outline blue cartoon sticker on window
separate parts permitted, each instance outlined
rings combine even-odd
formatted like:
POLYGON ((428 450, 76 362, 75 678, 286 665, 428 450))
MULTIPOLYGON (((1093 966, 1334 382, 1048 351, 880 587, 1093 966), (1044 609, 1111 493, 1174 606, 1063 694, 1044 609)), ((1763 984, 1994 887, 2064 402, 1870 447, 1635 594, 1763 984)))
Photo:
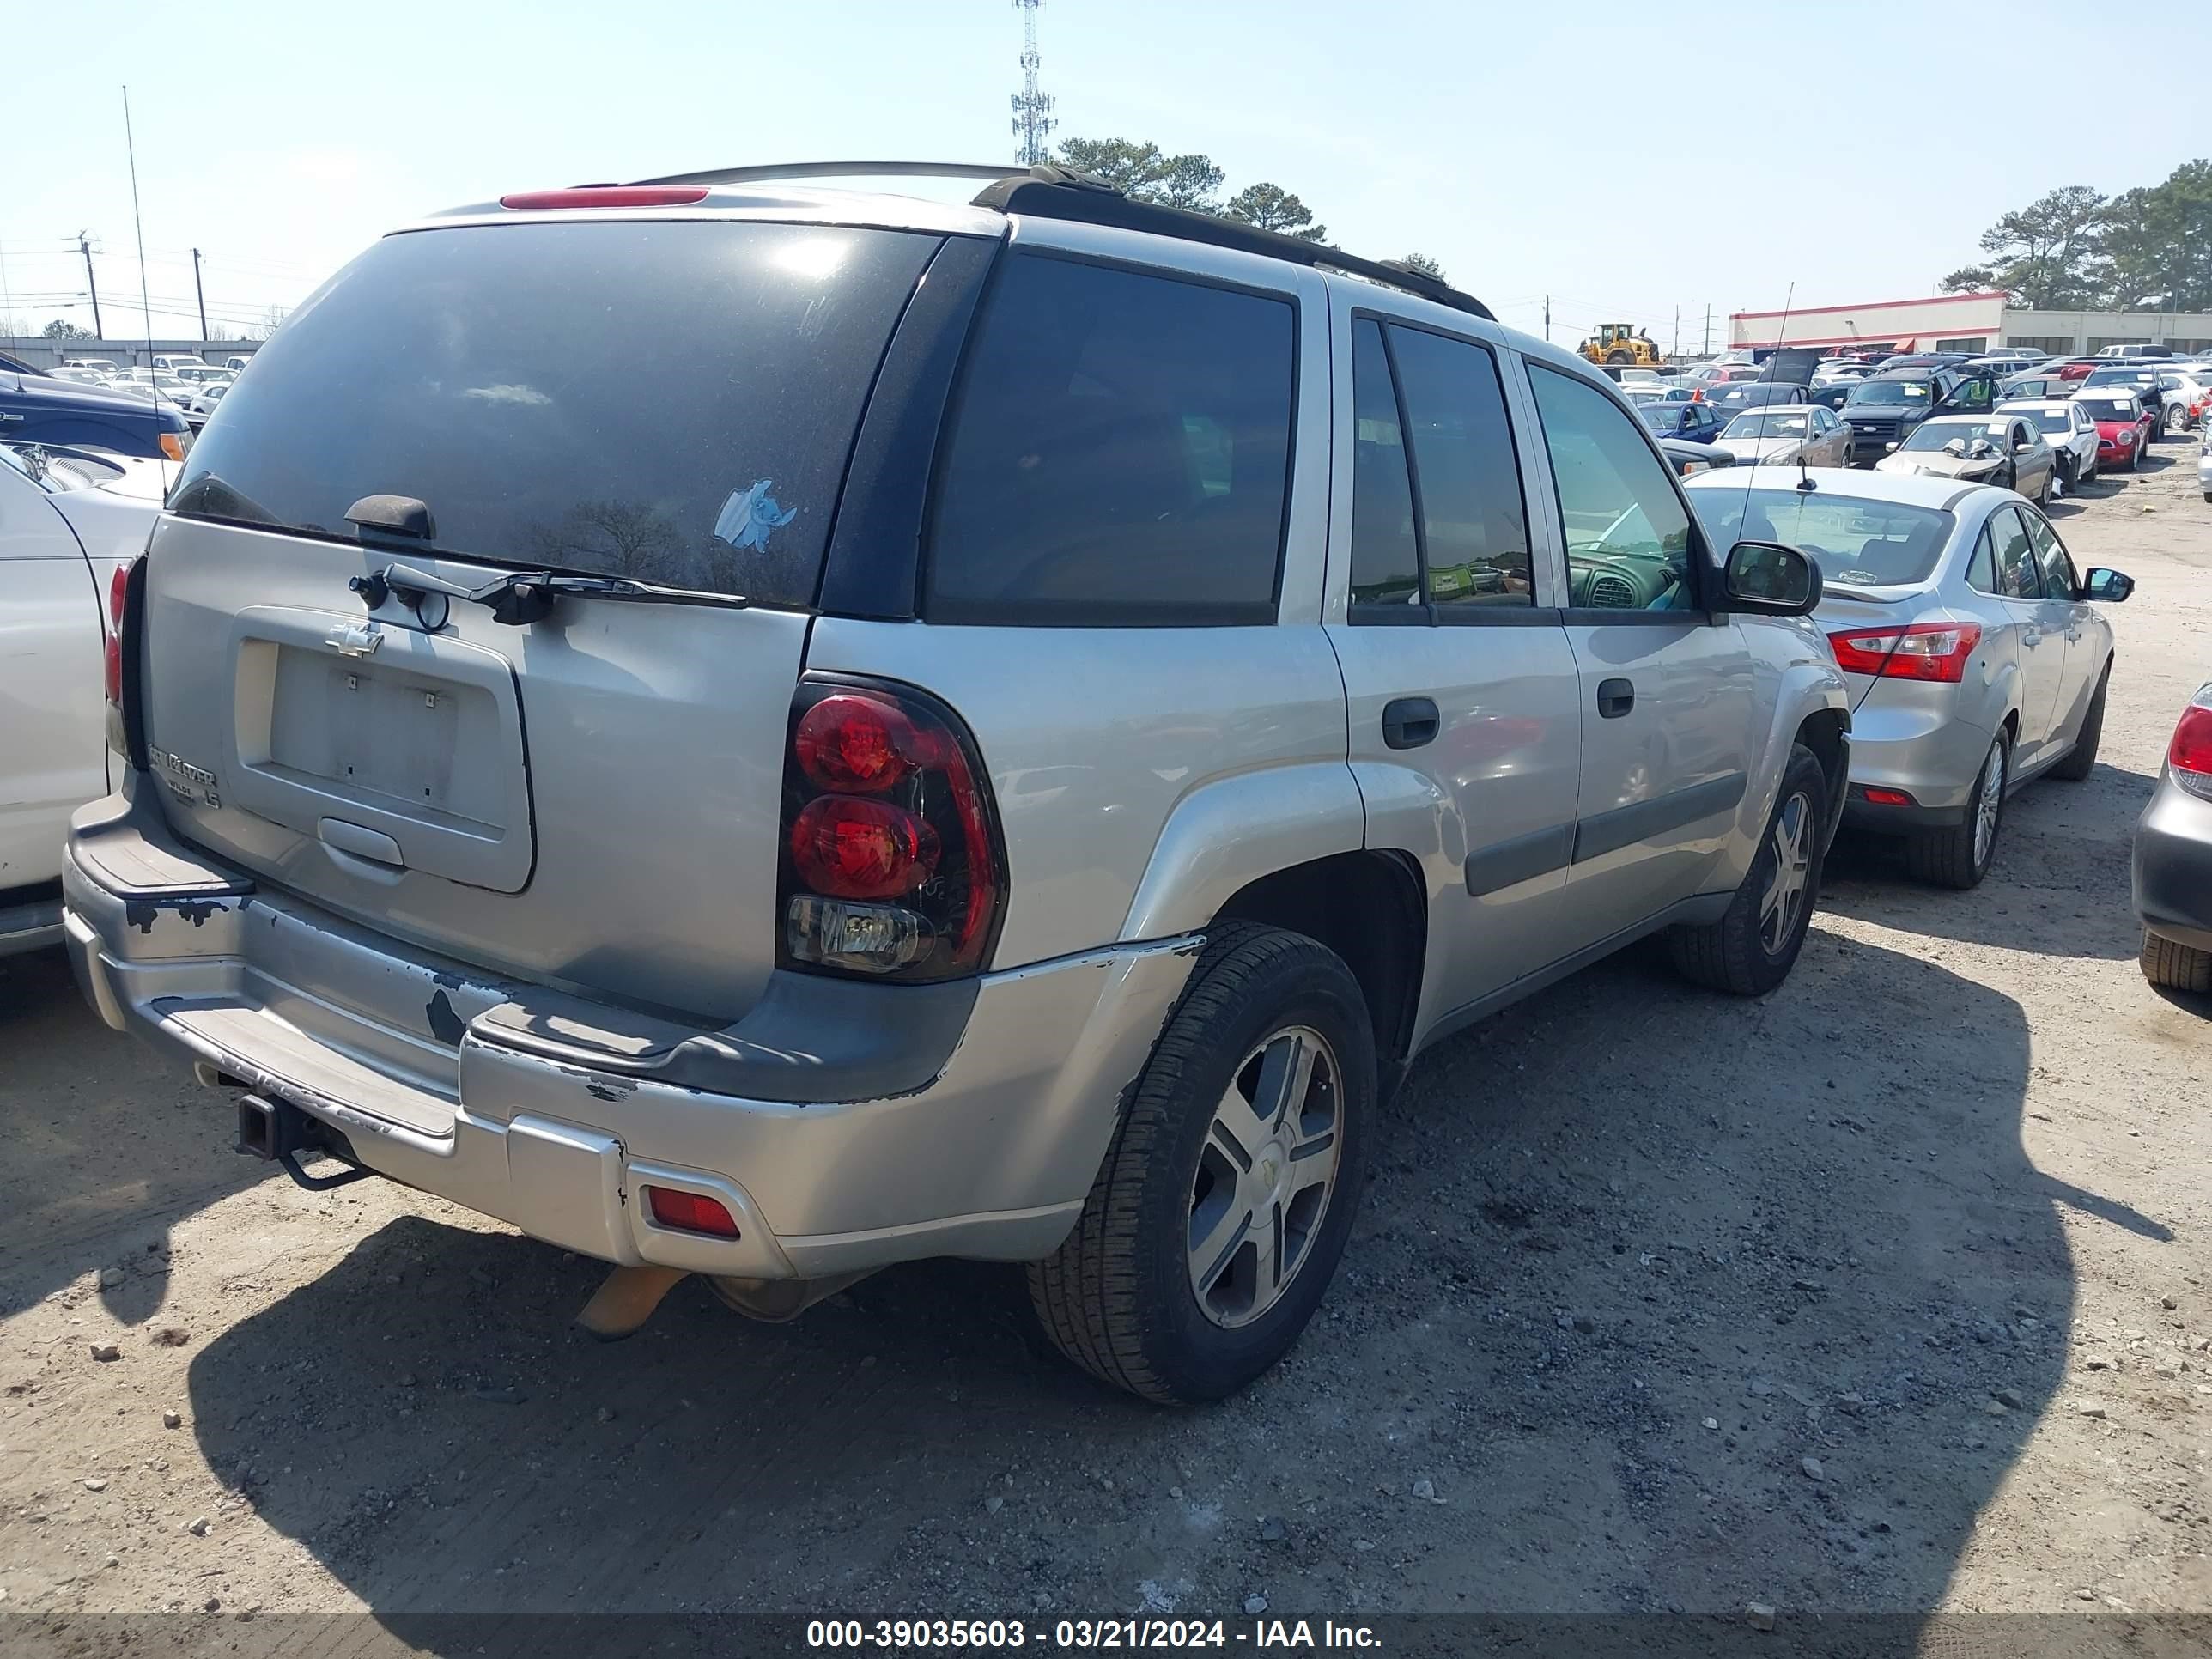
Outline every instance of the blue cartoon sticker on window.
POLYGON ((772 481, 764 477, 746 489, 732 492, 717 518, 714 535, 735 548, 767 550, 769 532, 788 525, 796 518, 799 508, 782 508, 771 493, 772 481))

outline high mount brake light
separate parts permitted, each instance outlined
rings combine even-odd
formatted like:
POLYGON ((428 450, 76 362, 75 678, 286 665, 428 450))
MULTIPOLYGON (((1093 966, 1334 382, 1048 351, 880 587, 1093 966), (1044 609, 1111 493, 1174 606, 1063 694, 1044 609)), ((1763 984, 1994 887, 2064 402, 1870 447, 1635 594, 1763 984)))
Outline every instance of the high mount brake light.
POLYGON ((708 192, 705 186, 622 186, 603 185, 513 193, 501 197, 500 204, 507 210, 524 210, 662 206, 690 204, 703 200, 708 192))
POLYGON ((953 712, 918 690, 881 684, 809 679, 801 684, 793 703, 785 771, 778 960, 787 965, 919 981, 957 977, 981 968, 1005 906, 1006 860, 987 780, 971 738, 953 712))
POLYGON ((1980 625, 1971 623, 1945 622, 1871 627, 1831 633, 1829 640, 1839 666, 1848 672, 1923 682, 1959 684, 1982 635, 1980 625))

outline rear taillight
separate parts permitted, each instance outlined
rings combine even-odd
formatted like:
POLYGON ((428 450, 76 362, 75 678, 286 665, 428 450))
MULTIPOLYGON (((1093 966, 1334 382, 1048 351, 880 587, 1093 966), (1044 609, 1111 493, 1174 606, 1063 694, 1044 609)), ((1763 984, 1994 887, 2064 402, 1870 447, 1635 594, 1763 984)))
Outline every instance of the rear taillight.
POLYGON ((106 635, 104 649, 105 690, 107 706, 106 728, 107 746, 137 769, 145 768, 142 701, 136 668, 143 629, 146 556, 143 554, 113 571, 106 596, 106 635))
POLYGON ((2212 800, 2212 685, 2200 690, 2189 707, 2185 709, 2175 728, 2166 755, 2170 774, 2186 791, 2212 800))
POLYGON ((988 953, 1006 898, 1005 857, 988 784, 971 738, 953 711, 911 687, 811 679, 802 683, 793 703, 783 792, 779 960, 784 965, 909 981, 941 980, 977 971, 988 953))
POLYGON ((112 575, 107 600, 107 627, 105 653, 105 680, 106 702, 119 711, 122 704, 122 635, 126 615, 131 567, 128 563, 117 566, 112 575))
POLYGON ((1831 634, 1828 638, 1839 667, 1848 672, 1924 682, 1960 683, 1983 632, 1978 624, 1969 623, 1929 623, 1845 630, 1831 634))

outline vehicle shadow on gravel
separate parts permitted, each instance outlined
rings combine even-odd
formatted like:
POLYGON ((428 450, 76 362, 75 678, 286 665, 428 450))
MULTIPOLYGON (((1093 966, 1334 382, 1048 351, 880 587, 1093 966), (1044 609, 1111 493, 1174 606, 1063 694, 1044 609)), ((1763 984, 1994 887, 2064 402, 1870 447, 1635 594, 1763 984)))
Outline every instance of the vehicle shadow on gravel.
POLYGON ((106 1028, 84 1001, 58 950, 0 959, 0 1316, 33 1304, 71 1281, 107 1267, 118 1276, 96 1292, 109 1313, 127 1325, 139 1325, 156 1315, 167 1295, 168 1228, 173 1223, 263 1177, 266 1166, 252 1164, 229 1151, 231 1125, 217 1103, 179 1067, 106 1028))
POLYGON ((2016 1004, 1935 965, 1817 931, 1791 983, 1755 1004, 1698 994, 1641 956, 1586 973, 1425 1058, 1381 1127, 1364 1218, 1322 1314, 1286 1363, 1238 1399, 1201 1410, 1162 1411, 1104 1392, 1039 1348, 1012 1270, 948 1262, 887 1272, 781 1328, 744 1322, 687 1283, 629 1343, 597 1346, 568 1324, 601 1270, 518 1237, 395 1220, 319 1278, 213 1340, 191 1365, 192 1419, 208 1462, 270 1526, 301 1542, 403 1637, 461 1611, 785 1610, 1001 1614, 1231 1612, 1260 1592, 1275 1613, 1787 1607, 1928 1607, 1941 1592, 1982 1506, 2058 1389, 2075 1281, 2053 1200, 2131 1219, 2038 1175, 2020 1144, 2029 1036, 2016 1004))
POLYGON ((1980 888, 1961 892, 1917 881, 1908 871, 1902 840, 1840 831, 1827 861, 1820 902, 1825 911, 1945 940, 1968 941, 2060 957, 2124 960, 2136 956, 2142 935, 2131 908, 2130 853, 2135 824, 2156 788, 2156 778, 2100 763, 2078 784, 2042 777, 2008 800, 1994 863, 1980 888))

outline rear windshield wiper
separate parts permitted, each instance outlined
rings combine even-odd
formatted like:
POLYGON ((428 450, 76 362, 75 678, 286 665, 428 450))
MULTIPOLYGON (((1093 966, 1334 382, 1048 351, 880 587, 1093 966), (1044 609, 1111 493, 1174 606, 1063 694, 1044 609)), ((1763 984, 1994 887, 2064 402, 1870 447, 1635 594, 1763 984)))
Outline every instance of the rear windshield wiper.
POLYGON ((608 599, 745 609, 750 601, 743 596, 665 587, 626 578, 574 574, 541 570, 508 572, 478 586, 468 586, 397 562, 372 574, 352 579, 349 585, 373 611, 393 593, 421 616, 429 599, 458 599, 488 606, 496 623, 520 627, 550 617, 561 597, 579 596, 608 599))

